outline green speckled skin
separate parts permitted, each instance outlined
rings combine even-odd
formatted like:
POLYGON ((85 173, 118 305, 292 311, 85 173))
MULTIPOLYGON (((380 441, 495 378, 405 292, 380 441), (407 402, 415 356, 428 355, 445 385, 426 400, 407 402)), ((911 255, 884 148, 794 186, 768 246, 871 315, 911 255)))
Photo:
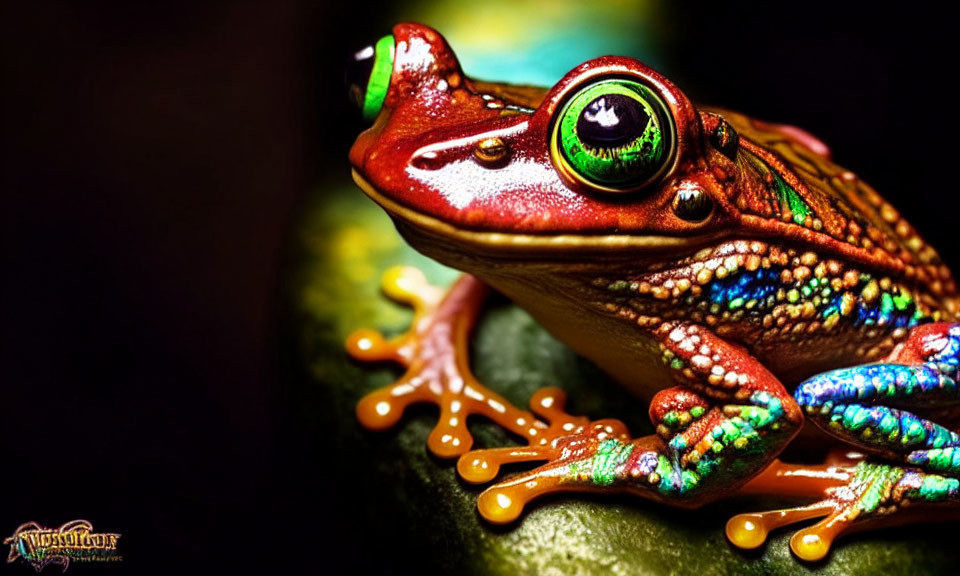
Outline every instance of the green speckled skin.
MULTIPOLYGON (((290 267, 286 280, 284 329, 291 348, 287 357, 290 426, 304 449, 303 463, 283 463, 300 472, 294 480, 316 499, 298 503, 298 513, 314 518, 315 534, 304 537, 318 539, 335 521, 345 549, 357 547, 371 551, 348 559, 358 572, 497 574, 845 574, 943 574, 955 572, 956 552, 948 531, 900 528, 846 537, 824 564, 802 565, 791 555, 787 541, 791 531, 777 532, 759 552, 746 553, 732 547, 723 537, 723 525, 731 515, 747 510, 768 509, 790 502, 738 498, 690 513, 627 497, 544 499, 533 506, 520 523, 501 529, 478 520, 475 500, 480 490, 458 481, 453 463, 429 456, 423 445, 437 418, 431 409, 412 410, 401 427, 381 434, 362 430, 354 416, 354 406, 364 394, 393 382, 399 372, 386 366, 375 369, 350 362, 343 350, 344 337, 362 324, 393 334, 407 329, 410 311, 387 302, 379 292, 380 273, 397 262, 420 266, 433 282, 450 282, 456 275, 417 254, 398 238, 387 216, 343 178, 330 183, 307 199, 289 245, 290 267)), ((569 391, 573 412, 623 419, 634 434, 651 434, 644 405, 544 331, 528 315, 506 301, 495 300, 483 316, 473 342, 474 369, 480 381, 493 382, 512 403, 523 405, 538 387, 557 386, 569 391)), ((512 441, 503 431, 480 422, 472 427, 479 447, 496 447, 512 441)))

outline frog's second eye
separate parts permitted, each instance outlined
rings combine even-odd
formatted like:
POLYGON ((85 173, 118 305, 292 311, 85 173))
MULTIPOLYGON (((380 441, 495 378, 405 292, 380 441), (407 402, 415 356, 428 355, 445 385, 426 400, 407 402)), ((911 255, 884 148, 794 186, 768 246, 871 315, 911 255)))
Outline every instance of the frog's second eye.
POLYGON ((597 190, 611 192, 626 192, 647 185, 659 176, 667 166, 673 152, 673 127, 670 114, 661 98, 643 84, 629 79, 617 78, 599 81, 580 89, 567 100, 553 129, 551 148, 556 165, 570 178, 583 182, 597 190))
POLYGON ((392 74, 395 51, 395 41, 392 35, 382 37, 374 46, 369 46, 355 53, 347 67, 346 80, 348 96, 353 103, 360 109, 365 120, 370 121, 374 120, 380 112, 388 90, 392 74))

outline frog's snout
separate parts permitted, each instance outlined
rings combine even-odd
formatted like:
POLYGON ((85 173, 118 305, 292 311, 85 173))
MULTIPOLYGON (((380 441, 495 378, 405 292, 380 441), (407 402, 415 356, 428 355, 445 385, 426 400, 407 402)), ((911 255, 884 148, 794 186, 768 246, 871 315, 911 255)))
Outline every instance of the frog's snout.
POLYGON ((354 53, 347 63, 345 81, 348 99, 359 109, 365 121, 371 122, 377 117, 383 105, 390 83, 395 55, 395 42, 393 34, 381 38, 373 45, 368 46, 354 53))

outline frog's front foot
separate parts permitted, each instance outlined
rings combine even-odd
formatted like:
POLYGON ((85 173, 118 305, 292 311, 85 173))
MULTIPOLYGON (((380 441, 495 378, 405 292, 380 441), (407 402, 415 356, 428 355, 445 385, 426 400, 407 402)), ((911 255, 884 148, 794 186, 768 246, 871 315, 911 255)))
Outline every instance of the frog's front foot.
POLYGON ((348 353, 360 362, 391 361, 406 367, 406 372, 395 383, 368 394, 357 405, 357 415, 361 425, 374 430, 386 430, 397 423, 408 405, 415 403, 432 403, 440 406, 440 419, 427 440, 430 451, 441 458, 458 456, 471 448, 473 440, 465 423, 469 415, 480 414, 525 437, 535 436, 545 426, 527 412, 518 410, 478 382, 469 369, 468 338, 488 291, 485 285, 472 276, 462 275, 447 291, 429 284, 419 270, 409 267, 395 267, 383 276, 383 290, 391 299, 414 307, 414 317, 410 331, 387 341, 380 333, 370 330, 359 330, 349 336, 346 345, 348 353))
POLYGON ((820 498, 811 504, 799 507, 755 513, 740 514, 730 519, 726 527, 726 535, 734 545, 744 549, 753 549, 762 545, 772 530, 816 518, 823 518, 819 522, 795 533, 790 540, 790 548, 800 558, 807 561, 819 561, 828 554, 835 539, 841 535, 869 529, 913 523, 960 518, 960 481, 918 469, 858 459, 828 463, 820 466, 787 464, 777 461, 744 488, 743 493, 766 493, 820 498))
POLYGON ((556 391, 540 392, 531 402, 531 410, 552 423, 540 436, 538 442, 527 447, 472 451, 461 457, 457 469, 469 482, 484 483, 496 477, 502 464, 546 460, 544 465, 491 486, 479 496, 478 507, 483 518, 495 523, 507 523, 517 519, 529 501, 552 492, 588 492, 627 493, 691 509, 734 491, 771 462, 782 447, 795 435, 802 421, 799 408, 772 375, 747 354, 700 327, 678 324, 663 328, 664 358, 686 384, 660 391, 652 400, 649 414, 658 434, 633 439, 620 421, 607 419, 590 422, 566 416, 556 391))
POLYGON ((548 423, 535 437, 528 437, 529 446, 474 450, 461 456, 457 467, 459 475, 466 481, 477 484, 488 483, 498 476, 503 465, 523 462, 544 461, 548 463, 528 472, 496 484, 483 492, 478 499, 478 510, 488 521, 499 524, 512 522, 521 514, 527 502, 543 494, 560 491, 599 491, 611 485, 629 459, 633 448, 625 425, 617 420, 610 419, 591 422, 587 418, 572 416, 565 412, 566 393, 556 388, 544 388, 535 393, 530 402, 532 412, 548 423))

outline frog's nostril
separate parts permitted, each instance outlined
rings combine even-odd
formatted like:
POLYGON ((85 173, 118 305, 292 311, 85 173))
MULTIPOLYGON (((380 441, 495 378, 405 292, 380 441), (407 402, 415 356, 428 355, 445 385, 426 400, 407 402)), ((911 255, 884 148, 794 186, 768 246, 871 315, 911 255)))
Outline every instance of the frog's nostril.
POLYGON ((394 37, 390 35, 383 37, 374 45, 366 47, 353 54, 347 66, 345 80, 348 98, 362 113, 364 119, 371 121, 378 115, 385 99, 389 86, 392 73, 395 49, 394 37))
POLYGON ((509 148, 502 138, 496 137, 491 137, 483 140, 477 143, 474 148, 474 157, 480 164, 490 167, 494 167, 502 164, 507 158, 510 152, 509 148))

